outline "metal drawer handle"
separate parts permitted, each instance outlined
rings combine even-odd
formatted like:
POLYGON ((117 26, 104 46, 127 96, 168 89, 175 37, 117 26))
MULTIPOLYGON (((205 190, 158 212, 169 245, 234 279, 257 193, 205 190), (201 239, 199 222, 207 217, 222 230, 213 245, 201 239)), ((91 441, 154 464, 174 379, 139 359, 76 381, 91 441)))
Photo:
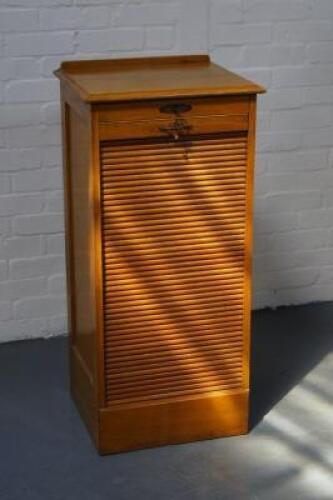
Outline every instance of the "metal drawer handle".
POLYGON ((168 126, 163 126, 159 127, 159 130, 164 133, 166 133, 174 138, 174 140, 178 140, 181 134, 182 135, 188 133, 192 128, 192 126, 187 123, 187 121, 181 118, 177 117, 174 121, 172 125, 168 126))

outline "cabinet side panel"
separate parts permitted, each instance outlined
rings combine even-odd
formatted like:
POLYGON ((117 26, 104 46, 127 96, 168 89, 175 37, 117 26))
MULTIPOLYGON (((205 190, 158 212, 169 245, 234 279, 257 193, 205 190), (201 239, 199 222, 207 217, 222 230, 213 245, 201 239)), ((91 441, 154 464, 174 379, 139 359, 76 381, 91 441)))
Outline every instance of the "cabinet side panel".
POLYGON ((70 347, 71 392, 81 414, 96 443, 98 442, 98 415, 97 408, 98 386, 96 375, 96 338, 98 334, 96 300, 95 235, 95 223, 94 172, 91 164, 92 160, 91 127, 88 111, 85 116, 77 111, 66 99, 66 94, 62 87, 62 110, 64 165, 66 240, 67 276, 70 347))
POLYGON ((71 234, 66 236, 72 238, 72 289, 75 320, 75 329, 72 336, 72 344, 75 348, 86 370, 93 381, 95 370, 95 340, 96 319, 95 302, 95 280, 93 214, 93 199, 92 174, 89 163, 90 153, 89 139, 90 135, 90 128, 88 123, 82 120, 72 107, 68 109, 69 132, 70 187, 71 197, 71 234))
POLYGON ((249 100, 250 108, 249 119, 248 142, 247 171, 246 200, 246 218, 245 251, 245 275, 244 298, 244 374, 247 386, 249 386, 250 374, 250 366, 251 362, 250 357, 251 331, 251 317, 252 295, 252 268, 253 246, 253 187, 254 181, 255 147, 256 121, 256 95, 252 95, 249 100))

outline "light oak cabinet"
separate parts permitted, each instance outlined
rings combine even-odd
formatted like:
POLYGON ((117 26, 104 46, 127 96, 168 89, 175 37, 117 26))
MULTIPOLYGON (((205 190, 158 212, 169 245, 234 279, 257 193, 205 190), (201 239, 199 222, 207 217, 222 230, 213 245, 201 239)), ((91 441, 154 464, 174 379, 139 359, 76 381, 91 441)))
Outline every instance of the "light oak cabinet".
POLYGON ((70 333, 71 385, 73 397, 101 454, 243 433, 248 429, 249 362, 252 233, 252 199, 256 98, 263 88, 211 63, 207 56, 178 56, 159 58, 64 62, 56 73, 61 82, 66 210, 66 228, 70 333))

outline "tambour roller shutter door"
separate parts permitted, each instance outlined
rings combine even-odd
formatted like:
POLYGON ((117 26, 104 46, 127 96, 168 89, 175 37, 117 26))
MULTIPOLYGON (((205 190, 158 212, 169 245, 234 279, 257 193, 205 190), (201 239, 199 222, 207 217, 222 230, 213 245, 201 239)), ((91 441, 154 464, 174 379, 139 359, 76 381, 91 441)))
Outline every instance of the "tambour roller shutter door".
POLYGON ((189 137, 176 141, 167 138, 124 141, 103 141, 100 148, 101 176, 103 256, 105 397, 107 405, 196 395, 219 391, 239 390, 247 387, 245 360, 244 329, 245 261, 247 178, 247 133, 223 133, 198 137, 189 137))

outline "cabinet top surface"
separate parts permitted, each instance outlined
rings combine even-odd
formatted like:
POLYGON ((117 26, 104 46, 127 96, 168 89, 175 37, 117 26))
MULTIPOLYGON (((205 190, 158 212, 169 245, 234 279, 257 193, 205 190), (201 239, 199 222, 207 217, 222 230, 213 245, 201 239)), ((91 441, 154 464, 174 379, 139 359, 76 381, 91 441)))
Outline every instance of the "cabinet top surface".
POLYGON ((223 95, 254 94, 264 92, 264 88, 211 62, 208 55, 193 55, 191 56, 176 56, 127 59, 116 59, 72 61, 63 62, 60 67, 55 73, 57 77, 72 88, 85 102, 103 102, 141 100, 160 98, 211 95, 223 95))

